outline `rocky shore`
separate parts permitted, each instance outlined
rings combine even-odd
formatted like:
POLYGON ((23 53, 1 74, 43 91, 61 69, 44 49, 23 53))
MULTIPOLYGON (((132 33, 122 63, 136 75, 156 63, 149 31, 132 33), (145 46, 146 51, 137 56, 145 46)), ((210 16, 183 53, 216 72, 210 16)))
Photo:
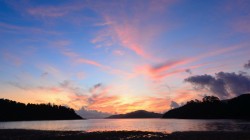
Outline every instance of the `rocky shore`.
POLYGON ((250 138, 250 132, 241 132, 243 131, 238 132, 236 131, 232 132, 228 131, 224 132, 213 132, 207 131, 199 132, 195 131, 187 132, 176 132, 169 134, 157 132, 132 131, 114 131, 94 132, 72 131, 53 131, 33 130, 11 129, 3 129, 1 130, 0 131, 0 139, 3 140, 212 140, 210 139, 219 140, 233 140, 237 139, 242 140, 249 140, 250 138))

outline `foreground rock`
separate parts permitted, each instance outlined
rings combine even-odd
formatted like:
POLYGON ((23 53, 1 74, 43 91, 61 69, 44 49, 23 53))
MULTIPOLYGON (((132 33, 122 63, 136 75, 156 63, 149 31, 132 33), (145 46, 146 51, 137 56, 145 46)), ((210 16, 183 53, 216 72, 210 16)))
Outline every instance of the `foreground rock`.
POLYGON ((70 131, 51 131, 29 130, 23 130, 13 129, 11 130, 0 130, 0 139, 3 140, 212 140, 210 139, 219 140, 249 140, 250 138, 250 133, 248 132, 228 132, 230 131, 224 132, 175 132, 171 134, 167 134, 158 132, 153 132, 131 131, 118 131, 96 132, 92 132, 70 131))

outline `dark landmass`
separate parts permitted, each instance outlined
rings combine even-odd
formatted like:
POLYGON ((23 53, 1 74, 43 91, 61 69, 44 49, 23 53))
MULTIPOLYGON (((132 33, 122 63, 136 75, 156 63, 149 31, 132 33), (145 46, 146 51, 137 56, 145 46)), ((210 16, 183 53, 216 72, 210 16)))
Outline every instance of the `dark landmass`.
POLYGON ((227 100, 219 100, 219 98, 212 96, 208 96, 204 97, 202 101, 196 100, 192 100, 188 102, 187 103, 187 104, 181 107, 174 109, 171 110, 167 112, 163 115, 163 118, 170 118, 191 119, 244 119, 249 120, 250 118, 250 109, 249 111, 250 103, 250 94, 244 94, 237 97, 227 100))
POLYGON ((161 118, 162 116, 162 114, 151 112, 150 112, 143 110, 140 110, 136 111, 124 114, 113 115, 106 118, 161 118))
POLYGON ((82 119, 82 117, 78 116, 73 109, 67 107, 49 104, 26 104, 9 100, 7 99, 0 99, 0 121, 20 121, 39 120, 65 120, 82 119))
POLYGON ((1 131, 0 129, 0 139, 3 140, 119 140, 174 140, 212 140, 210 139, 219 140, 249 140, 250 138, 250 133, 246 131, 234 131, 232 132, 228 131, 224 132, 220 131, 216 132, 212 131, 212 132, 207 131, 199 132, 195 131, 187 132, 176 132, 169 134, 157 132, 132 131, 114 131, 94 132, 72 131, 50 131, 32 130, 10 129, 6 130, 2 129, 1 131))

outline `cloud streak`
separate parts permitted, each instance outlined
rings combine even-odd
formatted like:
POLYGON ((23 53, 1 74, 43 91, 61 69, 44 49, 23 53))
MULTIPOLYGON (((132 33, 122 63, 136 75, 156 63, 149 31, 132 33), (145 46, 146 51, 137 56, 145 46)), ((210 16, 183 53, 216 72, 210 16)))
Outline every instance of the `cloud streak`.
POLYGON ((93 42, 93 43, 100 42, 107 44, 104 42, 111 42, 111 44, 118 44, 144 59, 152 60, 154 61, 158 59, 153 56, 150 49, 148 45, 153 42, 155 36, 159 35, 166 30, 166 22, 165 25, 160 15, 167 11, 169 6, 175 3, 175 2, 171 0, 167 1, 160 1, 156 2, 150 1, 145 1, 144 3, 136 2, 128 7, 129 1, 117 2, 115 1, 111 4, 104 3, 98 4, 92 7, 95 11, 102 15, 104 20, 103 23, 109 23, 104 25, 107 27, 101 32, 97 35, 93 42), (131 16, 127 11, 127 10, 134 12, 131 16), (111 12, 115 9, 117 9, 116 13, 111 12), (147 24, 153 22, 155 24, 147 24), (145 27, 140 25, 145 24, 145 27), (104 6, 106 8, 99 8, 104 6), (106 33, 108 33, 108 38, 106 33))
POLYGON ((24 33, 30 34, 30 33, 34 34, 38 34, 42 35, 45 34, 49 35, 47 34, 52 35, 59 35, 62 33, 55 31, 50 31, 52 30, 48 31, 48 30, 36 27, 31 27, 16 25, 6 23, 2 22, 0 22, 0 29, 1 29, 6 32, 9 32, 17 34, 24 33))

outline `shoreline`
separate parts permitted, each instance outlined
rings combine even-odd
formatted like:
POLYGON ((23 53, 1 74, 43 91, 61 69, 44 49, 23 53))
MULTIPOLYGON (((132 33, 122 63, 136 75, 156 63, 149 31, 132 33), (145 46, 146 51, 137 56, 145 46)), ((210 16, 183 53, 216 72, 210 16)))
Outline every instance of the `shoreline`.
POLYGON ((142 140, 140 139, 147 140, 209 140, 213 139, 218 140, 233 140, 237 139, 242 140, 249 140, 250 138, 250 132, 248 131, 190 131, 178 132, 168 133, 170 134, 160 132, 138 131, 98 131, 94 132, 76 131, 62 131, 40 130, 36 130, 16 129, 0 129, 0 139, 3 140, 34 140, 32 139, 41 140, 115 140, 119 139, 126 140, 142 140))

